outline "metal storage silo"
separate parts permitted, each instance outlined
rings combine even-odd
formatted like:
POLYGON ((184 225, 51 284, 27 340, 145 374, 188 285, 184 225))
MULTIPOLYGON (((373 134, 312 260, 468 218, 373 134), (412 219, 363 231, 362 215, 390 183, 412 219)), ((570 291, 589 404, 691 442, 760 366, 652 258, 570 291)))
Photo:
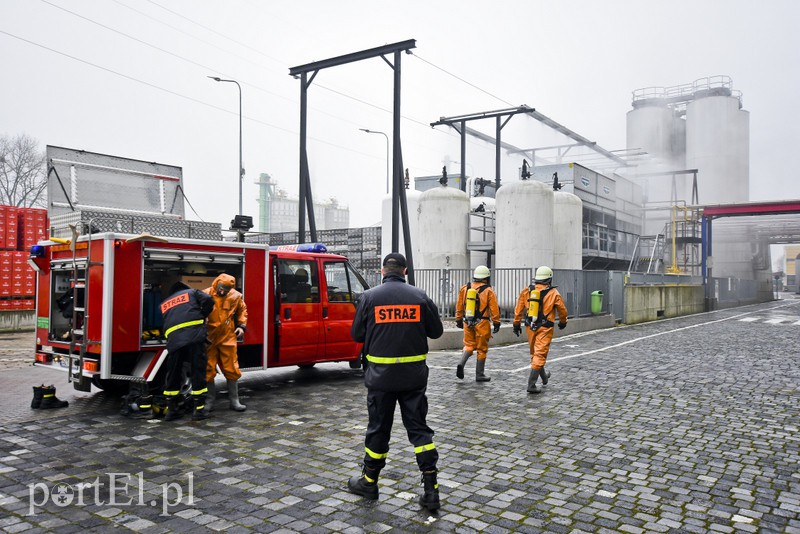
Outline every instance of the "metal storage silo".
MULTIPOLYGON (((406 189, 406 199, 408 211, 408 220, 411 237, 412 249, 415 266, 418 266, 417 262, 419 247, 418 241, 419 237, 419 233, 417 229, 418 223, 418 211, 421 192, 414 189, 406 189)), ((381 259, 391 252, 392 224, 392 196, 388 195, 383 197, 382 204, 381 254, 381 259)), ((400 224, 399 235, 399 252, 407 256, 404 243, 404 235, 402 227, 402 220, 398 217, 398 223, 400 224)))
POLYGON ((423 192, 419 199, 418 234, 419 251, 418 255, 419 261, 415 261, 415 266, 420 269, 445 268, 468 269, 470 264, 467 252, 469 199, 466 193, 451 187, 441 186, 423 192))
POLYGON ((469 251, 470 257, 470 268, 473 269, 480 265, 493 265, 494 263, 491 258, 487 257, 487 250, 493 249, 495 236, 495 207, 496 203, 494 198, 482 196, 470 197, 469 234, 469 242, 473 248, 469 251))
POLYGON ((554 194, 550 186, 535 180, 524 180, 505 184, 498 189, 496 196, 496 267, 501 268, 536 268, 540 265, 553 265, 554 235, 553 228, 554 194))
MULTIPOLYGON (((648 95, 647 99, 639 93, 648 89, 634 91, 633 109, 627 113, 627 149, 643 149, 654 159, 642 165, 647 172, 681 169, 685 169, 685 122, 669 104, 666 95, 648 95)), ((647 202, 664 202, 672 199, 672 181, 664 177, 650 177, 642 179, 647 202)), ((685 186, 678 184, 677 196, 683 199, 685 186)), ((684 180, 681 176, 677 180, 684 180)))
POLYGON ((554 220, 553 231, 554 237, 553 260, 552 269, 565 269, 582 270, 582 225, 583 209, 581 199, 572 193, 557 191, 554 195, 554 220))
POLYGON ((749 201, 749 112, 742 110, 740 98, 731 91, 729 77, 715 77, 696 81, 695 99, 686 106, 686 168, 698 168, 698 196, 700 204, 721 204, 749 201))

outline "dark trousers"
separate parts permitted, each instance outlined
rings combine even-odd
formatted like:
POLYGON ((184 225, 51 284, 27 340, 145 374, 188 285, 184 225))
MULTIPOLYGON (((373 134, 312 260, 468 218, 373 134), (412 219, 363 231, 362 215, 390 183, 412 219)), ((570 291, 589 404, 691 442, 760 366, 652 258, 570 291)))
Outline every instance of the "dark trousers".
POLYGON ((164 390, 165 395, 169 396, 178 394, 183 383, 183 373, 184 363, 189 363, 191 366, 191 373, 192 393, 195 395, 205 394, 207 390, 206 372, 207 360, 204 343, 200 342, 187 345, 169 353, 166 361, 167 371, 166 384, 164 390))
POLYGON ((428 407, 427 398, 425 394, 426 387, 414 391, 394 392, 368 390, 367 398, 369 419, 365 440, 366 449, 364 460, 365 467, 380 470, 385 466, 396 404, 399 404, 403 423, 407 431, 408 438, 415 449, 416 460, 421 471, 435 470, 438 459, 438 453, 433 443, 434 432, 426 423, 428 407))

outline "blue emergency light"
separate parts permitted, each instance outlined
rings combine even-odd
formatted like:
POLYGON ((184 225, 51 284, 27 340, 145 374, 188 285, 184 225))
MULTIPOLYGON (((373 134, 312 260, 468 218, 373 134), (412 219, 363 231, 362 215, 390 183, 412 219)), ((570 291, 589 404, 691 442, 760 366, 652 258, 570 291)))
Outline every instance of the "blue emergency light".
POLYGON ((322 243, 303 243, 305 244, 279 245, 270 246, 270 250, 303 252, 318 253, 327 253, 327 247, 322 243))
POLYGON ((30 257, 33 258, 41 258, 45 257, 45 249, 43 246, 39 245, 33 245, 30 250, 30 257))

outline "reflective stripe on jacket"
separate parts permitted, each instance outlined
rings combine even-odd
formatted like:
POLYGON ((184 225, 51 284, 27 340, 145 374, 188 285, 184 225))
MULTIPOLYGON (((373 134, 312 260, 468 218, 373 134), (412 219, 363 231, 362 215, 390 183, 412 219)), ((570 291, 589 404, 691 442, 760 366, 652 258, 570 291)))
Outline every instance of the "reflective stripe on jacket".
POLYGON ((365 373, 365 384, 367 388, 388 391, 407 391, 423 387, 427 384, 428 368, 426 362, 428 350, 427 338, 437 339, 443 334, 443 327, 436 304, 421 290, 405 283, 404 277, 394 274, 390 274, 383 278, 383 284, 365 292, 359 301, 351 330, 351 336, 355 341, 364 343, 364 350, 368 363, 365 373))
POLYGON ((190 344, 205 341, 207 333, 204 321, 213 308, 214 302, 212 298, 199 290, 188 288, 179 291, 167 298, 161 305, 164 332, 167 339, 167 350, 174 351, 190 344))

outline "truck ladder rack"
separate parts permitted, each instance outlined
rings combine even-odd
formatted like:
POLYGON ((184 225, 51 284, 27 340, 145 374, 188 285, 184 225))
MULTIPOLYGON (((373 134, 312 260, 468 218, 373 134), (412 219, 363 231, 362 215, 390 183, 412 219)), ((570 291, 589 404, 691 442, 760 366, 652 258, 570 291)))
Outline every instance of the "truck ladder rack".
MULTIPOLYGON (((73 292, 73 306, 72 319, 70 330, 70 341, 69 352, 65 355, 69 362, 68 382, 73 382, 76 390, 87 392, 91 390, 91 382, 88 378, 98 373, 84 368, 87 357, 87 346, 99 343, 87 340, 86 335, 88 331, 89 314, 86 313, 89 300, 89 286, 86 282, 89 278, 91 268, 95 266, 103 266, 102 262, 92 261, 92 242, 91 235, 87 236, 86 259, 77 257, 77 244, 79 233, 77 229, 71 225, 73 233, 72 260, 72 277, 70 281, 73 292), (83 289, 83 306, 78 306, 80 289, 83 289)), ((92 229, 92 219, 88 223, 88 228, 92 229)), ((93 358, 87 358, 93 361, 98 361, 93 358)))

